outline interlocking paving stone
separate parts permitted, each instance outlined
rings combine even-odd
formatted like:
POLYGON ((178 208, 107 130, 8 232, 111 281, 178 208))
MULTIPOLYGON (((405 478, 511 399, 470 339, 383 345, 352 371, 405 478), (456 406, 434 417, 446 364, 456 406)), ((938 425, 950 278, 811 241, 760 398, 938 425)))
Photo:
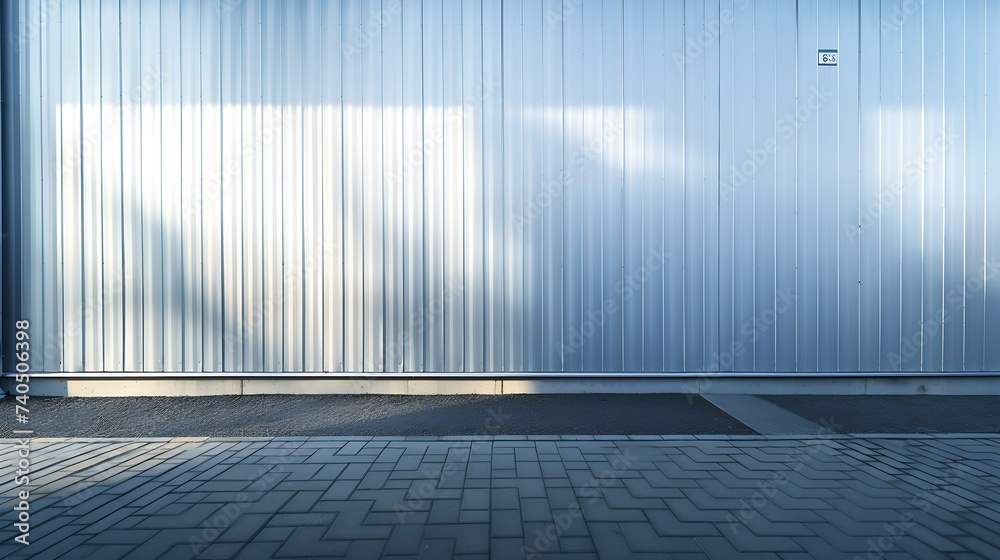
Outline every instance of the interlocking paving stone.
POLYGON ((312 556, 319 557, 344 556, 351 545, 350 541, 336 541, 322 540, 322 536, 326 528, 321 527, 310 527, 297 527, 278 551, 277 557, 295 557, 312 556))
MULTIPOLYGON (((1000 437, 879 436, 870 438, 761 437, 583 438, 517 438, 468 440, 435 438, 239 440, 46 441, 37 459, 46 470, 32 508, 32 546, 11 546, 12 527, 1 527, 3 557, 169 558, 362 558, 393 557, 518 558, 536 542, 546 543, 546 557, 796 558, 862 556, 878 541, 882 558, 1000 557, 1000 437), (630 458, 628 465, 615 464, 617 455, 630 458), (187 540, 200 538, 198 551, 187 540)), ((0 476, 9 495, 9 463, 0 467, 0 476)))
POLYGON ((685 552, 697 552, 702 550, 692 536, 674 537, 666 537, 658 535, 650 524, 641 523, 619 523, 620 527, 632 551, 637 552, 666 552, 670 553, 685 552))
POLYGON ((563 537, 559 539, 559 548, 564 552, 578 553, 581 552, 592 552, 596 551, 592 538, 586 537, 563 537))
POLYGON ((412 554, 420 549, 420 544, 423 538, 424 527, 420 525, 399 525, 393 529, 392 533, 386 544, 385 554, 397 555, 412 554))
POLYGON ((675 516, 673 512, 665 510, 652 510, 646 512, 647 518, 657 533, 662 536, 710 536, 719 535, 720 531, 714 524, 706 522, 688 522, 682 521, 675 516))
POLYGON ((459 523, 488 523, 490 519, 490 510, 463 510, 460 512, 459 523))
POLYGON ((524 542, 522 538, 512 537, 504 537, 500 538, 490 538, 490 558, 521 558, 525 556, 522 551, 524 547, 524 542))
MULTIPOLYGON (((736 549, 730 541, 723 537, 696 537, 696 541, 710 560, 726 560, 734 558, 760 560, 778 560, 782 558, 775 553, 767 552, 758 552, 742 553, 736 549)), ((828 558, 834 558, 838 556, 831 556, 828 558)))
POLYGON ((432 504, 430 513, 428 519, 428 523, 433 524, 451 524, 459 522, 460 509, 461 501, 454 499, 449 499, 445 500, 434 500, 432 504))
POLYGON ((613 509, 609 507, 607 501, 602 498, 588 498, 580 501, 581 509, 583 513, 583 517, 589 522, 612 522, 635 521, 645 521, 645 516, 642 510, 634 509, 613 509))
POLYGON ((496 538, 509 537, 519 537, 523 536, 523 530, 520 510, 501 510, 499 511, 493 511, 491 515, 491 536, 496 538))
POLYGON ((808 524, 793 521, 791 522, 774 522, 761 515, 740 515, 733 518, 738 518, 738 522, 732 520, 720 529, 732 533, 739 531, 742 527, 746 527, 754 534, 758 536, 814 536, 815 533, 810 529, 808 524))

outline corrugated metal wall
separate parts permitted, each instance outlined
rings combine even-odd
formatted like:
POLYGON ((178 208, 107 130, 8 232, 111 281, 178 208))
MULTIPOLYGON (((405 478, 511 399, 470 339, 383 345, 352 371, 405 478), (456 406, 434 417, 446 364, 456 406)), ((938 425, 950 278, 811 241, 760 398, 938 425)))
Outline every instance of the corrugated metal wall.
POLYGON ((3 316, 30 318, 35 339, 34 370, 57 372, 942 372, 1000 370, 1000 111, 994 97, 1000 89, 1000 1, 878 1, 364 0, 17 0, 5 8, 19 21, 7 48, 16 49, 20 144, 3 146, 6 165, 20 166, 13 231, 21 262, 5 261, 16 297, 3 316), (818 66, 818 49, 839 49, 838 66, 818 66))

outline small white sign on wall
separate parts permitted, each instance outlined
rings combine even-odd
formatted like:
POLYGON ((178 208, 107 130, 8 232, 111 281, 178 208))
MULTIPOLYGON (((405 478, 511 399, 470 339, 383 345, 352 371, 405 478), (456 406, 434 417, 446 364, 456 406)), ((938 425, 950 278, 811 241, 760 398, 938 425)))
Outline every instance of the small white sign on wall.
POLYGON ((838 63, 838 51, 835 49, 820 49, 818 52, 818 64, 821 65, 836 66, 838 63))

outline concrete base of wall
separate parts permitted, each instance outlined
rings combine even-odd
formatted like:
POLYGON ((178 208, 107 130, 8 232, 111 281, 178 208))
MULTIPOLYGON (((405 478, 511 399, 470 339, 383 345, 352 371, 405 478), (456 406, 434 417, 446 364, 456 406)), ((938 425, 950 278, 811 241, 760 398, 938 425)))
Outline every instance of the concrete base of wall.
MULTIPOLYGON (((731 394, 800 394, 901 395, 924 394, 951 395, 1000 395, 1000 374, 971 376, 956 374, 929 376, 837 377, 735 377, 729 374, 722 376, 638 378, 581 377, 568 379, 545 377, 510 379, 475 378, 388 378, 384 379, 289 377, 202 378, 174 377, 150 379, 130 377, 100 378, 63 377, 31 375, 29 394, 33 396, 112 397, 137 396, 191 396, 257 394, 512 394, 541 393, 700 393, 731 394)), ((5 376, 0 383, 7 392, 14 393, 15 379, 5 376)))

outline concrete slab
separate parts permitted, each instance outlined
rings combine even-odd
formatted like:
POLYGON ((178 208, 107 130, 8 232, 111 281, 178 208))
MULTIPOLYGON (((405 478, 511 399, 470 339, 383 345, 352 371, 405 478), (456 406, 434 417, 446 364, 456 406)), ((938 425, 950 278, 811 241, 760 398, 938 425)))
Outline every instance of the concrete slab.
POLYGON ((825 433, 824 427, 790 412, 756 396, 735 394, 704 394, 704 398, 758 433, 764 435, 781 435, 792 434, 813 435, 825 433))

